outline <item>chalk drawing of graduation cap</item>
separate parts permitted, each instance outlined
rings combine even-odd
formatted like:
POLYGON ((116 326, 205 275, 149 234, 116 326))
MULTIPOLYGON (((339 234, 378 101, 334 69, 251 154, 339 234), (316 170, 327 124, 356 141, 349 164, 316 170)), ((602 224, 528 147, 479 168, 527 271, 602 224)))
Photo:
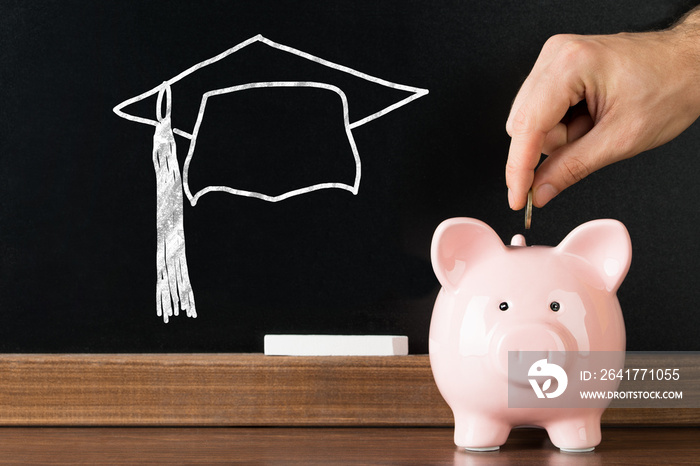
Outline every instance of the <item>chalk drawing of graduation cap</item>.
POLYGON ((274 203, 295 196, 325 189, 340 189, 358 194, 361 176, 361 160, 352 131, 427 94, 428 90, 387 81, 256 35, 215 56, 201 62, 150 89, 115 106, 113 110, 118 116, 131 121, 155 127, 152 155, 156 176, 157 198, 156 311, 167 322, 182 309, 190 317, 197 317, 195 302, 186 261, 183 215, 183 191, 193 207, 207 193, 220 192, 274 203), (205 111, 222 98, 255 89, 312 89, 336 96, 342 107, 343 132, 352 155, 354 168, 353 181, 326 180, 280 192, 269 192, 224 185, 209 185, 193 192, 190 188, 190 169, 202 128, 206 124, 205 111), (357 94, 365 93, 365 88, 355 86, 356 82, 393 91, 389 99, 350 99, 345 83, 351 83, 347 85, 357 94), (181 177, 174 134, 190 140, 181 177), (349 100, 363 102, 358 111, 351 111, 349 100), (144 111, 144 103, 150 102, 150 110, 144 111), (257 64, 250 70, 251 59, 257 64), (195 113, 197 118, 188 120, 195 113))

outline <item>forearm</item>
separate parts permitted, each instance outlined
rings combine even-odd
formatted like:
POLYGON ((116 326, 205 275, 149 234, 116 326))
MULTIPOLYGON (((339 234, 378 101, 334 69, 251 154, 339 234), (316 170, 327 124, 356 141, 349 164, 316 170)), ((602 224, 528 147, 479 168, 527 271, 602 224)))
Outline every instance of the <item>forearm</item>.
POLYGON ((699 26, 700 28, 700 4, 693 9, 688 12, 681 17, 671 28, 672 29, 680 27, 695 27, 696 31, 699 26))

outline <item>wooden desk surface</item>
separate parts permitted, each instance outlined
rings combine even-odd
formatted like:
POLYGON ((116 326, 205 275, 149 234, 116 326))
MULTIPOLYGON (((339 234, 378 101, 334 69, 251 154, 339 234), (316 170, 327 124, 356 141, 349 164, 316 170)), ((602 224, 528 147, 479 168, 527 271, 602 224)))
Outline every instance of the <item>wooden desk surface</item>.
POLYGON ((518 429, 513 431, 507 443, 498 452, 474 453, 460 451, 453 446, 451 428, 241 428, 16 428, 0 428, 0 463, 61 464, 123 464, 186 463, 271 465, 284 464, 365 465, 382 464, 443 465, 585 465, 700 464, 700 428, 687 427, 637 428, 609 427, 604 429, 602 443, 593 453, 563 454, 550 443, 544 431, 536 429, 518 429))

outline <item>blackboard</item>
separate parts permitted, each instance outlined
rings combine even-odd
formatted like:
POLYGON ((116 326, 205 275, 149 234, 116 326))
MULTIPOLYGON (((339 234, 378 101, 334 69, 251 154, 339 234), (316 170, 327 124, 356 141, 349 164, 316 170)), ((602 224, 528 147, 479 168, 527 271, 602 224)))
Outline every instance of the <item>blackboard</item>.
MULTIPOLYGON (((265 333, 408 334, 411 353, 426 353, 430 315, 438 286, 428 259, 432 230, 446 217, 473 216, 490 224, 506 240, 523 230, 522 214, 509 211, 503 173, 509 140, 504 127, 510 104, 547 37, 560 32, 590 34, 648 30, 667 26, 693 5, 694 1, 529 1, 358 2, 0 1, 0 296, 4 322, 0 326, 0 352, 260 352, 265 333), (194 73, 171 85, 172 126, 184 131, 201 129, 187 179, 193 190, 218 185, 275 196, 320 183, 334 182, 347 186, 317 190, 275 202, 218 191, 201 196, 194 207, 185 196, 182 211, 188 269, 198 317, 174 316, 166 323, 156 313, 157 189, 152 156, 155 126, 118 117, 114 106, 152 90, 198 64, 252 40, 231 62, 201 77, 194 73), (197 121, 204 92, 229 89, 207 103, 206 118, 197 121), (284 82, 288 85, 245 89, 233 87, 253 82, 284 82), (322 82, 330 86, 316 87, 301 83, 322 82)), ((700 257, 697 236, 700 219, 700 126, 696 123, 677 139, 646 154, 598 171, 535 213, 528 243, 555 245, 573 228, 590 219, 611 217, 623 221, 631 233, 634 251, 631 271, 618 293, 627 325, 629 350, 698 350, 700 257)), ((127 111, 151 120, 166 113, 168 92, 157 92, 133 104, 127 111)), ((181 174, 191 139, 174 132, 181 174)))

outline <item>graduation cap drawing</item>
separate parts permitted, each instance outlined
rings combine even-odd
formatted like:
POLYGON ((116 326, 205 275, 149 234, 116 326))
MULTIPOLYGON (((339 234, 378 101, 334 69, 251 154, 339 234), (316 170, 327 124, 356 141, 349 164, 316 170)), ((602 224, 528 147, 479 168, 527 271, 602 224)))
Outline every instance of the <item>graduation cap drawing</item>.
POLYGON ((113 110, 118 116, 131 121, 155 127, 152 156, 156 176, 157 198, 156 304, 157 314, 167 321, 182 310, 190 317, 197 317, 194 295, 187 266, 183 217, 183 191, 193 207, 206 193, 219 192, 273 202, 324 189, 340 189, 358 194, 361 176, 361 160, 352 131, 427 94, 428 90, 387 81, 323 59, 294 48, 270 40, 258 34, 215 56, 193 66, 147 91, 115 106, 113 110), (259 89, 313 90, 332 96, 340 102, 344 137, 352 155, 354 172, 347 180, 328 179, 302 186, 285 187, 281 190, 258 189, 220 184, 206 186, 191 192, 190 171, 200 137, 206 130, 208 119, 206 110, 240 93, 259 89), (189 140, 187 154, 180 174, 175 134, 189 140), (376 92, 381 88, 387 96, 376 92))

